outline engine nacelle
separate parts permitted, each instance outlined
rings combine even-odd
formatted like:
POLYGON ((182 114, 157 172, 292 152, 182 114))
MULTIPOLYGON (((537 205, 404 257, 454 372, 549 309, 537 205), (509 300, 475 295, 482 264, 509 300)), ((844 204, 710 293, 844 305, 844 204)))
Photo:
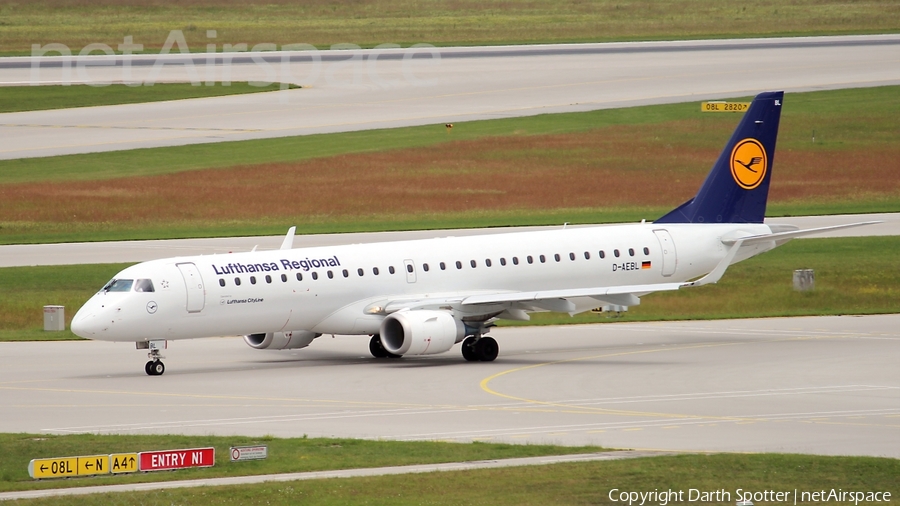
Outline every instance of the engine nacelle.
POLYGON ((316 338, 322 334, 302 330, 296 331, 268 333, 260 333, 245 335, 244 339, 247 344, 253 348, 258 349, 272 349, 276 350, 291 349, 297 349, 306 347, 316 338))
POLYGON ((413 310, 396 312, 387 316, 382 322, 380 328, 380 336, 382 345, 388 352, 399 355, 424 355, 442 353, 448 350, 456 343, 461 341, 466 335, 465 325, 460 321, 455 319, 449 312, 428 310, 413 310))

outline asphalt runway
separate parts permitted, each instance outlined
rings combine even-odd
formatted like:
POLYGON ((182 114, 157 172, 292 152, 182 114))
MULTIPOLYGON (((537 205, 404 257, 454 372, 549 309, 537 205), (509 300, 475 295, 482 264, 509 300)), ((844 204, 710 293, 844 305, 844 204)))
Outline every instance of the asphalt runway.
POLYGON ((455 349, 443 355, 376 360, 367 355, 367 337, 322 337, 305 350, 271 352, 249 349, 239 337, 171 342, 166 354, 167 373, 157 378, 144 375, 145 353, 126 343, 84 342, 0 343, 4 364, 0 371, 0 432, 234 435, 323 436, 408 440, 484 441, 576 445, 592 444, 618 448, 698 451, 754 451, 900 457, 900 368, 900 315, 609 324, 496 329, 493 334, 501 345, 500 357, 493 363, 466 363, 455 349))
POLYGON ((64 58, 46 56, 38 66, 31 57, 0 58, 0 85, 127 82, 131 83, 245 81, 276 81, 303 85, 303 89, 225 97, 74 109, 0 114, 0 159, 8 159, 350 131, 469 121, 664 103, 687 102, 752 95, 775 89, 788 91, 785 103, 790 104, 790 92, 900 84, 900 34, 857 36, 459 48, 434 48, 246 53, 207 55, 132 56, 127 67, 121 56, 74 57, 66 67, 64 58))
MULTIPOLYGON (((0 246, 0 267, 138 262, 177 256, 221 254, 251 250, 256 246, 258 250, 279 249, 284 236, 259 236, 193 239, 99 242, 0 246)), ((553 227, 517 227, 513 228, 494 228, 363 233, 328 234, 297 236, 294 242, 296 248, 368 243, 454 236, 470 236, 529 230, 545 230, 553 227)), ((767 218, 767 223, 796 225, 804 229, 871 221, 880 221, 884 223, 817 234, 809 237, 851 237, 900 235, 900 213, 818 216, 780 218, 767 218)))

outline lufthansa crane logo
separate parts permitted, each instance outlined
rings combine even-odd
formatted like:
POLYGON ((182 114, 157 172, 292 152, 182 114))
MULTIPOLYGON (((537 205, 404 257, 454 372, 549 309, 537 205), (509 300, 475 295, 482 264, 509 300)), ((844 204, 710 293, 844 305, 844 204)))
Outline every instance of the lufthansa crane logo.
POLYGON ((767 167, 767 158, 765 150, 762 144, 754 138, 747 138, 738 142, 735 146, 731 154, 730 165, 732 175, 736 183, 742 188, 748 190, 754 189, 760 185, 766 175, 767 167))

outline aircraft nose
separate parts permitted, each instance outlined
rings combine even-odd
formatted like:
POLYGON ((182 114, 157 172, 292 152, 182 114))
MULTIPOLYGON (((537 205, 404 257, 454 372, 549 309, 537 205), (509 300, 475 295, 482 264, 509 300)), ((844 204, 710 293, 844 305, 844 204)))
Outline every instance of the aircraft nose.
POLYGON ((96 316, 90 307, 91 305, 90 301, 77 311, 72 320, 70 326, 71 331, 76 335, 80 337, 89 339, 94 337, 97 332, 95 321, 97 320, 96 316))

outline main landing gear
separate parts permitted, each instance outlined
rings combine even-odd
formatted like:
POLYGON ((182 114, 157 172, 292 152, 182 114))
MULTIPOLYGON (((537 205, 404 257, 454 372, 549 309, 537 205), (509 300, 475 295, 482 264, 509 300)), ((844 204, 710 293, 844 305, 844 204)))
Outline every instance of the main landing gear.
POLYGON ((145 365, 145 371, 147 375, 156 376, 162 375, 165 371, 165 366, 161 360, 163 357, 160 351, 167 348, 167 341, 163 340, 158 341, 140 341, 135 343, 137 349, 149 349, 148 357, 150 360, 145 365))
POLYGON ((371 354, 376 358, 399 358, 403 355, 399 355, 388 352, 384 347, 381 341, 380 335, 376 334, 372 336, 369 345, 369 349, 371 354))
POLYGON ((492 338, 488 336, 484 336, 478 337, 474 336, 470 336, 463 341, 461 347, 463 357, 468 361, 483 361, 488 362, 493 361, 497 358, 499 351, 498 343, 492 338))

